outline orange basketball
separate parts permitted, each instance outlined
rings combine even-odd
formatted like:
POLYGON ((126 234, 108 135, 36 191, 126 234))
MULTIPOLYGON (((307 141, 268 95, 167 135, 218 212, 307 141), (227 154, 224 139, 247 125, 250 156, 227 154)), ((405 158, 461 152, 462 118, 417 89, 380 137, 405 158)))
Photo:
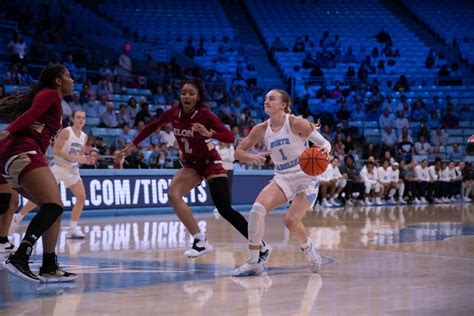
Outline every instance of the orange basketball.
POLYGON ((316 176, 322 174, 326 169, 329 163, 329 158, 327 154, 322 151, 320 147, 310 147, 303 152, 300 157, 300 166, 303 171, 307 174, 312 176, 316 176))

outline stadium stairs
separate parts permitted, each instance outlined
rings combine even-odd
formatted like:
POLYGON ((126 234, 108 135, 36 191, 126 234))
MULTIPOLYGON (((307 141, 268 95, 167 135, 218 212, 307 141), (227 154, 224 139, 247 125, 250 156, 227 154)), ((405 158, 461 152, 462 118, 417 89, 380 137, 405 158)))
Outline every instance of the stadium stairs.
POLYGON ((255 65, 258 76, 258 86, 270 88, 281 88, 285 86, 276 70, 272 65, 269 59, 269 55, 263 41, 259 36, 254 24, 249 15, 246 11, 241 1, 237 3, 229 3, 226 0, 222 5, 229 22, 237 34, 237 38, 242 44, 248 57, 250 62, 255 65))

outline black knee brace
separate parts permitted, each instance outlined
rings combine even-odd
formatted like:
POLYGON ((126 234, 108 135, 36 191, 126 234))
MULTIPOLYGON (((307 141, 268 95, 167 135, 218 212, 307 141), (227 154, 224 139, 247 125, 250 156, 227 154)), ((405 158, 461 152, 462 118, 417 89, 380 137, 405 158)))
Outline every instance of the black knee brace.
POLYGON ((8 211, 11 199, 12 194, 10 193, 0 193, 0 215, 2 215, 6 213, 8 211))
POLYGON ((63 207, 57 204, 51 203, 46 203, 41 206, 38 212, 32 220, 29 225, 26 232, 25 237, 30 243, 34 242, 46 231, 53 225, 57 218, 61 216, 63 212, 63 207))
POLYGON ((246 219, 237 211, 232 208, 231 203, 228 181, 226 177, 219 177, 208 180, 209 187, 212 199, 219 213, 233 226, 246 238, 248 239, 248 223, 246 219))

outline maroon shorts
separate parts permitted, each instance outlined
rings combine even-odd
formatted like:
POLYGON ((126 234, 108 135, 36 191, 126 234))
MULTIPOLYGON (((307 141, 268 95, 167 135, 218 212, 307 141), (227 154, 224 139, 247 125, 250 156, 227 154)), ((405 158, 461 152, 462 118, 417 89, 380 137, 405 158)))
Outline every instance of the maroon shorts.
POLYGON ((213 175, 217 175, 226 174, 226 171, 221 160, 212 160, 208 159, 210 160, 194 161, 185 161, 184 163, 184 167, 193 169, 202 177, 206 179, 213 175))
POLYGON ((16 189, 21 188, 21 180, 22 176, 31 170, 44 167, 48 167, 48 164, 44 156, 36 151, 28 151, 10 155, 0 155, 0 169, 2 176, 8 183, 12 188, 16 189))

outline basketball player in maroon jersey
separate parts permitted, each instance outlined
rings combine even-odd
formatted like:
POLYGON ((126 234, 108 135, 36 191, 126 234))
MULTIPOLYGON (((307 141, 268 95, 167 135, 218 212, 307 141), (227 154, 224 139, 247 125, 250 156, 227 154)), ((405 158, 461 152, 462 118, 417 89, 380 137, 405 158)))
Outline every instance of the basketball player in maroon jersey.
POLYGON ((0 120, 12 123, 0 133, 0 139, 6 139, 0 154, 0 169, 2 175, 12 188, 16 190, 39 206, 40 210, 32 220, 17 251, 9 257, 5 263, 5 268, 11 273, 23 279, 34 282, 67 282, 76 279, 77 275, 62 270, 58 265, 55 250, 63 207, 58 186, 44 156, 52 138, 61 127, 62 113, 61 98, 73 92, 74 82, 69 72, 62 64, 50 64, 42 70, 37 86, 28 91, 4 98, 0 102, 0 120), (39 277, 30 270, 28 262, 35 243, 42 236, 43 238, 43 262, 39 272, 39 277))
MULTIPOLYGON (((183 166, 173 177, 168 193, 169 200, 177 215, 194 238, 193 247, 185 252, 186 257, 197 257, 212 251, 213 247, 207 242, 205 234, 201 232, 193 216, 190 207, 181 199, 195 187, 200 184, 203 178, 207 180, 213 201, 220 214, 238 230, 244 237, 248 239, 248 224, 245 218, 231 206, 230 192, 226 173, 221 158, 211 142, 211 138, 227 143, 231 143, 235 140, 233 135, 218 119, 215 115, 204 107, 204 89, 199 79, 185 80, 181 90, 179 106, 170 109, 145 127, 132 143, 120 152, 120 159, 144 139, 154 132, 164 124, 171 123, 182 154, 183 166)), ((267 261, 271 251, 270 247, 262 242, 260 254, 263 262, 267 261)))

